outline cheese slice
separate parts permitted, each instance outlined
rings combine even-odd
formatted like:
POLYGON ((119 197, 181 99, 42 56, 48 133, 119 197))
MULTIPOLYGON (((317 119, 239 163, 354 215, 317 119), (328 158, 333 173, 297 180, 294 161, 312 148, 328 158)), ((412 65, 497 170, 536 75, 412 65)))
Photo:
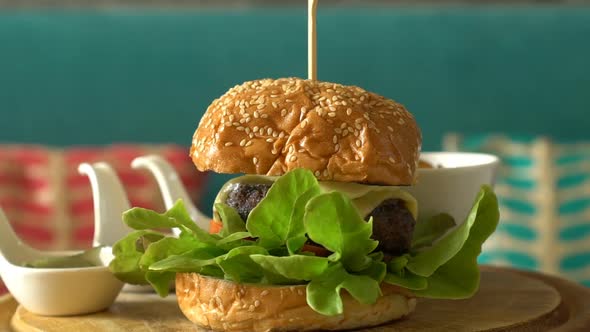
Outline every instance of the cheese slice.
MULTIPOLYGON (((326 193, 338 191, 345 195, 352 200, 360 215, 364 217, 366 216, 385 200, 390 199, 400 199, 405 202, 406 207, 411 213, 415 220, 417 220, 418 210, 417 200, 400 186, 387 186, 367 185, 355 183, 320 181, 319 184, 322 192, 326 193)), ((260 175, 244 175, 232 179, 225 183, 219 192, 214 203, 225 202, 229 194, 233 189, 235 185, 240 183, 249 184, 272 184, 277 177, 273 177, 260 175)), ((218 215, 214 210, 214 216, 216 220, 220 220, 218 215)))

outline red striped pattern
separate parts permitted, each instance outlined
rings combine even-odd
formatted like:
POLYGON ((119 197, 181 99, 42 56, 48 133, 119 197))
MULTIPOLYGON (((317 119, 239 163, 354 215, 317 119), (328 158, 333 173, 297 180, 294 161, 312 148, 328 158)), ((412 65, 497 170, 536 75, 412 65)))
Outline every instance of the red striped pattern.
POLYGON ((59 249, 87 247, 91 244, 94 224, 92 191, 87 177, 79 174, 77 170, 79 164, 84 162, 91 163, 101 161, 108 162, 116 171, 125 187, 132 205, 163 211, 163 204, 158 187, 149 173, 130 169, 130 164, 133 159, 139 156, 152 153, 160 154, 175 167, 187 189, 195 201, 199 199, 205 180, 204 174, 196 171, 186 148, 172 145, 157 146, 125 145, 115 145, 107 147, 94 147, 72 148, 60 151, 51 150, 38 146, 0 146, 0 204, 12 222, 16 231, 27 243, 39 248, 54 248, 59 249), (65 202, 56 202, 56 192, 64 193, 65 202), (52 164, 51 152, 63 162, 52 164), (64 174, 64 179, 49 178, 55 174, 64 174), (57 206, 65 208, 65 211, 57 211, 57 206), (54 167, 65 167, 57 172, 54 167), (64 230, 70 230, 68 234, 63 234, 64 230), (66 219, 57 217, 66 215, 66 219))
POLYGON ((0 278, 0 296, 1 296, 8 293, 8 291, 6 287, 0 278))
POLYGON ((0 174, 0 186, 13 186, 22 188, 26 190, 40 190, 50 185, 48 179, 38 178, 30 178, 22 176, 11 174, 0 174))

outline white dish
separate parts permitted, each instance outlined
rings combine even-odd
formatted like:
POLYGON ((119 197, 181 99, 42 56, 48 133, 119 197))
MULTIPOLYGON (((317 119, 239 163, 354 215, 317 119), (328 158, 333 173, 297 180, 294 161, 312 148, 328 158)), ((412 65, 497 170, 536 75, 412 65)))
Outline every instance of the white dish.
POLYGON ((113 258, 110 247, 102 248, 93 260, 97 266, 77 268, 32 268, 22 266, 27 262, 31 262, 45 257, 73 255, 82 252, 42 252, 34 249, 21 242, 15 234, 2 210, 0 208, 0 274, 6 286, 14 298, 30 312, 41 315, 54 316, 74 315, 90 313, 104 310, 112 304, 124 284, 113 276, 108 267, 113 258))
POLYGON ((423 220, 440 213, 448 213, 459 223, 463 222, 471 208, 478 192, 483 184, 493 186, 499 162, 499 158, 491 154, 451 152, 422 152, 420 159, 432 164, 435 168, 419 168, 417 172, 417 181, 415 185, 405 189, 413 195, 418 201, 419 220, 423 220))

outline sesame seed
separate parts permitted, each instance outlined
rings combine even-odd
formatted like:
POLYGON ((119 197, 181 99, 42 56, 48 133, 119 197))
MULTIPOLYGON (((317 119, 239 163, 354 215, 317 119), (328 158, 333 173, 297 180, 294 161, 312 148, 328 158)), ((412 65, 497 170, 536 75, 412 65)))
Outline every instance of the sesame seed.
POLYGON ((326 177, 329 175, 328 171, 326 168, 323 172, 323 176, 326 177))
POLYGON ((314 173, 315 176, 318 177, 321 175, 320 171, 316 170, 314 173))
POLYGON ((273 131, 272 134, 273 137, 276 138, 278 137, 278 133, 275 131, 273 131))
POLYGON ((336 144, 338 140, 338 139, 337 135, 334 135, 333 138, 333 140, 332 140, 334 144, 336 144))
POLYGON ((292 155, 289 160, 291 161, 289 162, 293 162, 297 160, 297 157, 294 155, 292 155))
POLYGON ((355 121, 355 123, 361 123, 363 120, 363 118, 357 118, 355 121))
POLYGON ((242 148, 246 143, 246 139, 242 139, 239 144, 242 148))
POLYGON ((264 135, 264 128, 260 128, 259 130, 259 134, 262 135, 264 135))
POLYGON ((278 108, 278 104, 277 103, 273 101, 272 104, 273 108, 278 108))
POLYGON ((307 111, 306 107, 301 107, 301 113, 305 115, 307 111))
POLYGON ((245 127, 245 129, 244 129, 247 134, 250 134, 251 129, 249 127, 245 127))
POLYGON ((356 146, 360 148, 362 144, 361 140, 356 140, 356 146))
POLYGON ((401 117, 398 121, 399 124, 401 125, 405 124, 405 122, 401 117))
POLYGON ((257 107, 258 110, 264 109, 266 105, 264 104, 259 104, 257 107))
POLYGON ((250 140, 244 145, 247 147, 251 145, 252 145, 252 141, 250 140))
POLYGON ((303 122, 302 120, 301 127, 304 128, 305 128, 308 122, 309 121, 305 120, 303 122))
POLYGON ((246 122, 246 118, 243 118, 239 120, 240 125, 241 124, 244 124, 246 122))
POLYGON ((252 159, 254 164, 257 164, 258 162, 258 158, 257 157, 253 157, 253 159, 252 159))
POLYGON ((301 148, 297 151, 300 153, 306 152, 305 151, 305 149, 301 148))
POLYGON ((281 115, 282 117, 286 116, 287 112, 287 110, 286 109, 282 109, 281 111, 281 115))
POLYGON ((349 107, 346 111, 347 115, 351 116, 350 115, 352 114, 352 109, 350 108, 349 107))
POLYGON ((339 144, 335 144, 335 149, 336 153, 338 150, 339 152, 340 146, 339 144))
POLYGON ((278 154, 278 151, 273 148, 271 151, 272 154, 278 154))
POLYGON ((254 306, 256 307, 259 307, 261 303, 259 300, 257 300, 254 302, 254 306))
POLYGON ((260 117, 265 119, 268 118, 268 114, 265 113, 265 114, 260 115, 260 117))
POLYGON ((269 291, 267 290, 263 290, 260 295, 263 296, 264 296, 268 295, 269 291))
POLYGON ((281 131, 278 137, 281 138, 283 138, 285 135, 285 133, 281 131))
POLYGON ((231 146, 234 144, 231 142, 227 142, 224 144, 227 148, 227 146, 231 146))
POLYGON ((388 159, 391 163, 395 163, 396 162, 394 158, 393 157, 389 157, 388 159))
POLYGON ((362 127, 358 122, 357 124, 356 122, 355 127, 357 130, 361 130, 362 128, 362 127))
POLYGON ((258 126, 254 126, 253 129, 254 133, 255 132, 259 130, 259 127, 258 126))
POLYGON ((333 117, 337 116, 336 115, 336 113, 334 112, 330 112, 329 111, 328 116, 333 117))
POLYGON ((255 111, 254 114, 254 118, 259 118, 259 114, 258 111, 255 111))
POLYGON ((273 129, 269 127, 268 129, 267 127, 267 135, 271 135, 273 133, 273 129))
POLYGON ((269 138, 265 140, 267 141, 266 142, 270 143, 274 142, 274 139, 273 138, 269 138))
POLYGON ((255 309, 254 305, 250 305, 248 310, 251 312, 253 312, 255 309))
POLYGON ((390 126, 387 126, 388 130, 392 132, 395 130, 390 126))
POLYGON ((337 134, 341 134, 342 132, 343 131, 339 128, 335 128, 334 130, 337 134))
POLYGON ((346 128, 342 133, 343 137, 347 136, 349 133, 349 132, 346 128))

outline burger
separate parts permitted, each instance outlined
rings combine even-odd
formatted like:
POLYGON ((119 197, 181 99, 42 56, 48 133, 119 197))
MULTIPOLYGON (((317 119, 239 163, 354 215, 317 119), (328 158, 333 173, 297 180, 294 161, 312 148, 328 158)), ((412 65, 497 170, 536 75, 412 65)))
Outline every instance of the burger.
POLYGON ((191 219, 181 200, 164 214, 136 207, 123 214, 124 223, 136 230, 115 244, 111 269, 120 280, 135 284, 150 283, 161 296, 166 296, 173 283, 180 308, 186 317, 200 327, 218 331, 294 331, 354 329, 384 324, 409 315, 416 308, 417 297, 459 299, 472 296, 480 286, 477 259, 483 243, 499 222, 496 195, 486 186, 482 187, 466 220, 458 223, 444 213, 417 223, 419 202, 403 189, 415 183, 422 138, 414 117, 399 103, 359 87, 295 78, 252 80, 235 86, 211 104, 201 119, 192 140, 190 155, 198 170, 238 175, 223 186, 216 197, 210 231, 200 229, 191 219), (179 228, 179 237, 153 230, 163 228, 179 228))

